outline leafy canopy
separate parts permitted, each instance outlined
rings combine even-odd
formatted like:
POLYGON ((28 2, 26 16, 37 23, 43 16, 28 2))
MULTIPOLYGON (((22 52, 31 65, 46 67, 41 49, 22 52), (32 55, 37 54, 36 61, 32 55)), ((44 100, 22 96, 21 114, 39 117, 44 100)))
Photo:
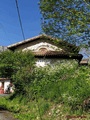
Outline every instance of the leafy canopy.
POLYGON ((24 68, 32 69, 30 68, 33 66, 34 62, 34 57, 32 53, 30 51, 26 52, 20 52, 22 51, 18 52, 6 51, 1 53, 0 54, 0 77, 10 77, 10 78, 18 72, 18 71, 23 69, 24 68))
POLYGON ((88 0, 40 0, 40 8, 42 16, 42 28, 45 33, 49 35, 55 36, 61 38, 65 40, 69 40, 69 42, 81 42, 82 39, 85 44, 87 40, 87 43, 90 39, 90 1, 88 0))

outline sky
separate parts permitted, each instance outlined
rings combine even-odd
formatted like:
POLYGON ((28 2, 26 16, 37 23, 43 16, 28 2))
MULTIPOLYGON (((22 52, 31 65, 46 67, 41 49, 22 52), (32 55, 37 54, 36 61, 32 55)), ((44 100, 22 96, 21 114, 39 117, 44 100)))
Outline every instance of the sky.
MULTIPOLYGON (((20 25, 17 11, 15 0, 0 0, 0 46, 7 46, 23 40, 23 38, 20 25)), ((38 4, 39 0, 18 0, 19 11, 20 13, 23 29, 25 37, 25 39, 26 39, 39 35, 41 32, 41 16, 39 6, 38 4)))

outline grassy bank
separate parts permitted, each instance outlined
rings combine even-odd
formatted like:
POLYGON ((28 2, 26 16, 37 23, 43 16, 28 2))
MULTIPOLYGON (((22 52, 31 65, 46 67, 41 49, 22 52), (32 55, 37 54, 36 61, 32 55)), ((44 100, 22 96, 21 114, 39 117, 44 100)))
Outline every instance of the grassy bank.
MULTIPOLYGON (((55 66, 51 67, 49 66, 45 68, 35 68, 34 73, 35 74, 30 75, 30 84, 26 83, 25 89, 23 92, 17 92, 16 90, 16 95, 14 95, 8 98, 5 98, 1 97, 0 100, 0 106, 1 106, 6 109, 15 113, 15 116, 21 120, 67 120, 71 117, 77 117, 77 119, 81 119, 88 120, 90 119, 90 114, 89 116, 90 110, 90 104, 89 100, 90 96, 90 68, 89 66, 85 66, 79 67, 78 66, 76 62, 65 62, 55 66)), ((23 75, 15 79, 21 79, 19 78, 25 79, 23 76, 23 75)))

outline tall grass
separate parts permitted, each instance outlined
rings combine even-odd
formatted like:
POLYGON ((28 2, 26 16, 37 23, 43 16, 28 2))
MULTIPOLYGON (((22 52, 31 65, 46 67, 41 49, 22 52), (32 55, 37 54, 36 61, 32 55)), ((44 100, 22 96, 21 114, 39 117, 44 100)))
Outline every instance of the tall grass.
POLYGON ((72 106, 72 107, 79 104, 80 106, 83 102, 83 101, 89 97, 90 97, 90 68, 86 67, 77 67, 77 64, 68 62, 67 64, 63 64, 63 62, 59 67, 59 65, 52 67, 49 66, 49 67, 44 68, 36 69, 36 74, 35 72, 36 77, 34 78, 36 78, 33 82, 31 86, 33 87, 32 91, 30 92, 36 92, 37 96, 40 97, 44 98, 44 99, 48 100, 48 99, 54 102, 58 102, 63 101, 61 102, 66 103, 72 106))
MULTIPOLYGON (((90 98, 90 68, 87 66, 83 66, 79 67, 77 63, 74 61, 64 61, 66 62, 53 66, 49 66, 42 68, 36 68, 34 69, 32 74, 31 75, 28 71, 28 76, 26 77, 23 76, 24 74, 20 76, 14 76, 16 77, 15 79, 21 78, 20 83, 25 81, 24 79, 27 78, 29 79, 24 83, 25 88, 24 89, 24 94, 22 94, 22 92, 17 93, 17 90, 16 92, 16 96, 14 93, 14 97, 10 97, 10 99, 8 99, 8 101, 3 98, 1 99, 4 99, 0 104, 11 111, 15 111, 13 112, 17 113, 17 117, 21 120, 42 120, 43 117, 43 120, 58 120, 58 117, 63 120, 65 119, 66 114, 75 114, 80 115, 85 113, 85 114, 89 112, 90 108, 89 105, 87 110, 86 112, 84 108, 83 110, 84 102, 84 101, 90 98), (26 82, 30 82, 29 83, 26 84, 26 82), (26 95, 25 93, 26 91, 26 95)), ((22 84, 23 87, 23 83, 22 84)))

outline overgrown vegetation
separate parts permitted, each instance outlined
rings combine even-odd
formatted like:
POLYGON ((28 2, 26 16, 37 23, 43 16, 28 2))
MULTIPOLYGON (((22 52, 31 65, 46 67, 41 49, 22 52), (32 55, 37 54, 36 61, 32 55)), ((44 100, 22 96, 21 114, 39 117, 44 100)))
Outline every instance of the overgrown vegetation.
POLYGON ((19 71, 23 69, 24 68, 28 68, 29 66, 29 69, 32 68, 35 61, 34 62, 34 57, 32 53, 29 51, 30 52, 25 51, 27 52, 20 52, 22 51, 13 52, 8 50, 6 51, 5 51, 1 53, 0 54, 0 77, 10 77, 10 78, 18 72, 16 71, 19 71))
POLYGON ((49 35, 60 38, 74 44, 82 44, 90 46, 90 36, 89 38, 90 32, 89 27, 90 21, 90 1, 88 0, 47 0, 40 0, 39 7, 40 5, 40 9, 42 16, 42 28, 43 32, 49 35))
MULTIPOLYGON (((8 98, 0 98, 0 106, 11 111, 15 113, 15 116, 21 120, 67 120, 67 115, 74 116, 84 116, 85 120, 89 120, 90 118, 89 111, 90 113, 90 67, 88 66, 83 66, 79 67, 77 62, 75 61, 68 61, 66 60, 61 63, 57 65, 49 66, 42 68, 38 68, 34 66, 33 62, 28 67, 29 63, 30 62, 25 63, 25 57, 24 59, 24 63, 23 61, 21 68, 18 63, 19 69, 13 74, 11 74, 12 79, 15 85, 15 93, 8 98)), ((17 62, 20 62, 20 58, 19 61, 17 62)))

